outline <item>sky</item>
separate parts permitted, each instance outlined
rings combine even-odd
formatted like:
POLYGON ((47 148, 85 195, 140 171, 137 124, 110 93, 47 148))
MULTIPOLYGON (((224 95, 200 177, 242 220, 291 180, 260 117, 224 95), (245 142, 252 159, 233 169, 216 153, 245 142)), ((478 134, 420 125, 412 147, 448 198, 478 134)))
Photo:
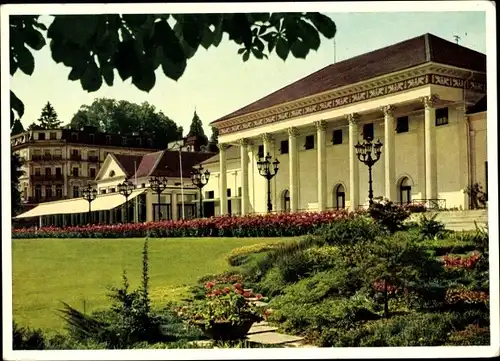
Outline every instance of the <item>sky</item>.
MULTIPOLYGON (((134 87, 130 79, 123 82, 116 72, 114 85, 110 88, 104 83, 99 91, 90 93, 83 91, 79 82, 66 79, 71 69, 52 61, 49 45, 45 46, 41 51, 35 52, 35 71, 31 77, 19 71, 11 78, 11 88, 25 104, 25 112, 21 123, 26 127, 39 117, 42 108, 49 100, 65 125, 83 104, 91 104, 95 98, 106 97, 138 103, 146 101, 171 118, 187 132, 195 109, 203 122, 206 134, 211 135, 209 123, 261 98, 334 62, 343 60, 426 33, 430 33, 453 42, 455 34, 460 36, 459 44, 486 54, 486 16, 484 11, 463 11, 458 12, 412 12, 326 13, 337 25, 335 58, 333 41, 323 38, 319 50, 310 52, 306 59, 296 59, 291 56, 284 62, 273 53, 268 60, 259 60, 252 58, 245 63, 237 52, 239 46, 225 37, 219 47, 206 50, 201 47, 193 58, 189 60, 185 73, 177 82, 166 77, 160 67, 156 73, 157 79, 155 87, 148 93, 134 87)), ((43 16, 43 21, 48 24, 53 20, 50 16, 43 16)))

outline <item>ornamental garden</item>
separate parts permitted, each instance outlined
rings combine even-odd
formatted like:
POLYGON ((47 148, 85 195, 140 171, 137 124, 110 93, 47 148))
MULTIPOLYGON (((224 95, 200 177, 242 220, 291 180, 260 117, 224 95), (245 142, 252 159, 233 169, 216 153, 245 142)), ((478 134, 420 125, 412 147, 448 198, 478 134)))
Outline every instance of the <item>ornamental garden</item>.
POLYGON ((476 227, 475 231, 452 232, 417 207, 403 207, 388 202, 373 204, 369 209, 355 212, 340 211, 216 217, 192 220, 59 228, 19 229, 13 231, 13 268, 14 350, 170 348, 266 347, 249 341, 248 332, 252 326, 262 321, 289 335, 301 336, 306 344, 321 347, 490 345, 489 273, 488 232, 486 227, 476 227), (28 263, 23 257, 37 248, 36 256, 28 263), (420 212, 417 222, 408 220, 412 212, 420 212), (45 281, 32 282, 38 273, 44 273, 45 281))

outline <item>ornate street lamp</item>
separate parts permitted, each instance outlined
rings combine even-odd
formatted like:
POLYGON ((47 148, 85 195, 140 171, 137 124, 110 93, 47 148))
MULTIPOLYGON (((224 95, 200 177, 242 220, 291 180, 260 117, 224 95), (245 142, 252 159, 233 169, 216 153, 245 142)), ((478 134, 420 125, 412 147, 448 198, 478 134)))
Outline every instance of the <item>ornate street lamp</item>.
POLYGON ((271 180, 277 173, 280 162, 276 159, 271 163, 271 157, 268 152, 264 159, 261 158, 257 161, 257 165, 260 175, 267 179, 267 210, 269 214, 272 210, 271 195, 271 180), (271 170, 271 165, 274 167, 271 170))
POLYGON ((200 164, 198 168, 193 167, 191 175, 192 183, 199 189, 200 197, 199 201, 200 213, 200 217, 203 217, 202 194, 202 188, 208 183, 210 175, 210 173, 208 170, 202 171, 204 170, 201 164, 200 164))
POLYGON ((358 159, 363 163, 368 166, 369 174, 369 208, 373 205, 372 171, 372 167, 380 158, 382 152, 381 149, 383 144, 378 140, 374 145, 371 138, 367 138, 362 144, 358 142, 355 146, 358 159))
POLYGON ((160 199, 161 194, 167 187, 167 181, 168 181, 167 177, 163 176, 152 176, 149 181, 149 188, 153 190, 153 192, 157 193, 158 197, 158 210, 159 208, 158 216, 159 214, 158 220, 161 220, 162 216, 161 211, 161 197, 160 199))
POLYGON ((132 192, 135 188, 135 185, 127 180, 126 178, 124 182, 117 185, 118 192, 123 195, 126 199, 125 204, 125 211, 126 209, 125 216, 125 223, 128 223, 128 209, 129 211, 128 204, 128 198, 132 192))
POLYGON ((82 198, 86 200, 89 204, 88 216, 88 220, 89 224, 92 223, 91 216, 91 202, 96 199, 97 194, 97 190, 92 187, 91 184, 88 184, 87 187, 82 190, 82 198))

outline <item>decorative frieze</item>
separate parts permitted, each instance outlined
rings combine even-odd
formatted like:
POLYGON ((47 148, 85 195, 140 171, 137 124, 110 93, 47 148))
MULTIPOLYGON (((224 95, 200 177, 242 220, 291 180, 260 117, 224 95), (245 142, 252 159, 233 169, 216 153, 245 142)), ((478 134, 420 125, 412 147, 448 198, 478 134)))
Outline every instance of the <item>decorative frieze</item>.
MULTIPOLYGON (((431 84, 455 88, 464 88, 465 80, 449 76, 433 74, 423 74, 415 77, 386 84, 381 83, 378 87, 373 81, 371 88, 348 95, 345 90, 339 91, 333 91, 329 94, 324 93, 315 97, 292 104, 288 104, 278 109, 279 113, 271 114, 267 110, 238 118, 221 122, 219 132, 221 135, 241 131, 259 126, 287 120, 294 118, 353 104, 363 101, 371 100, 380 97, 390 95, 431 84), (291 106, 295 106, 295 109, 288 110, 291 106)), ((479 92, 485 92, 486 88, 486 84, 470 81, 467 85, 466 89, 479 92)))

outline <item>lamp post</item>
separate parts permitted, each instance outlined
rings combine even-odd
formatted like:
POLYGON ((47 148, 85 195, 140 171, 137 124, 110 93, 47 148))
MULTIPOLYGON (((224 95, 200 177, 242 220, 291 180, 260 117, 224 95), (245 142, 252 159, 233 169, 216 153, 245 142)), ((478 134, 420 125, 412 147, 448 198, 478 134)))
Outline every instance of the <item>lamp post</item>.
POLYGON ((193 185, 194 185, 199 189, 200 197, 199 201, 200 213, 200 217, 203 217, 202 195, 202 188, 208 183, 210 175, 210 173, 208 170, 202 171, 204 170, 201 164, 200 164, 198 168, 193 168, 192 170, 191 177, 193 185))
POLYGON ((82 190, 82 198, 84 198, 89 204, 88 217, 88 221, 90 225, 91 221, 91 202, 96 199, 97 194, 97 190, 93 188, 92 188, 91 184, 88 184, 87 187, 82 190))
POLYGON ((159 215, 158 220, 161 220, 162 217, 160 203, 161 205, 160 198, 161 194, 167 187, 167 181, 168 181, 167 177, 163 176, 152 176, 149 181, 149 188, 153 190, 158 196, 158 210, 159 208, 158 217, 159 215))
POLYGON ((271 163, 271 157, 269 153, 268 152, 264 159, 260 158, 258 162, 257 160, 257 165, 260 175, 267 179, 267 211, 269 214, 272 210, 271 195, 271 179, 276 175, 278 171, 278 167, 280 162, 276 159, 271 163), (271 170, 271 164, 274 167, 271 170))
POLYGON ((126 197, 125 206, 125 211, 126 209, 125 216, 125 223, 128 223, 128 198, 132 192, 135 188, 135 185, 130 182, 129 182, 126 178, 124 182, 117 185, 118 191, 121 194, 126 197))
POLYGON ((380 159, 381 153, 382 144, 379 139, 374 145, 371 138, 367 138, 362 144, 358 142, 355 146, 358 159, 363 163, 368 166, 369 174, 369 207, 373 206, 372 170, 372 166, 380 159))

